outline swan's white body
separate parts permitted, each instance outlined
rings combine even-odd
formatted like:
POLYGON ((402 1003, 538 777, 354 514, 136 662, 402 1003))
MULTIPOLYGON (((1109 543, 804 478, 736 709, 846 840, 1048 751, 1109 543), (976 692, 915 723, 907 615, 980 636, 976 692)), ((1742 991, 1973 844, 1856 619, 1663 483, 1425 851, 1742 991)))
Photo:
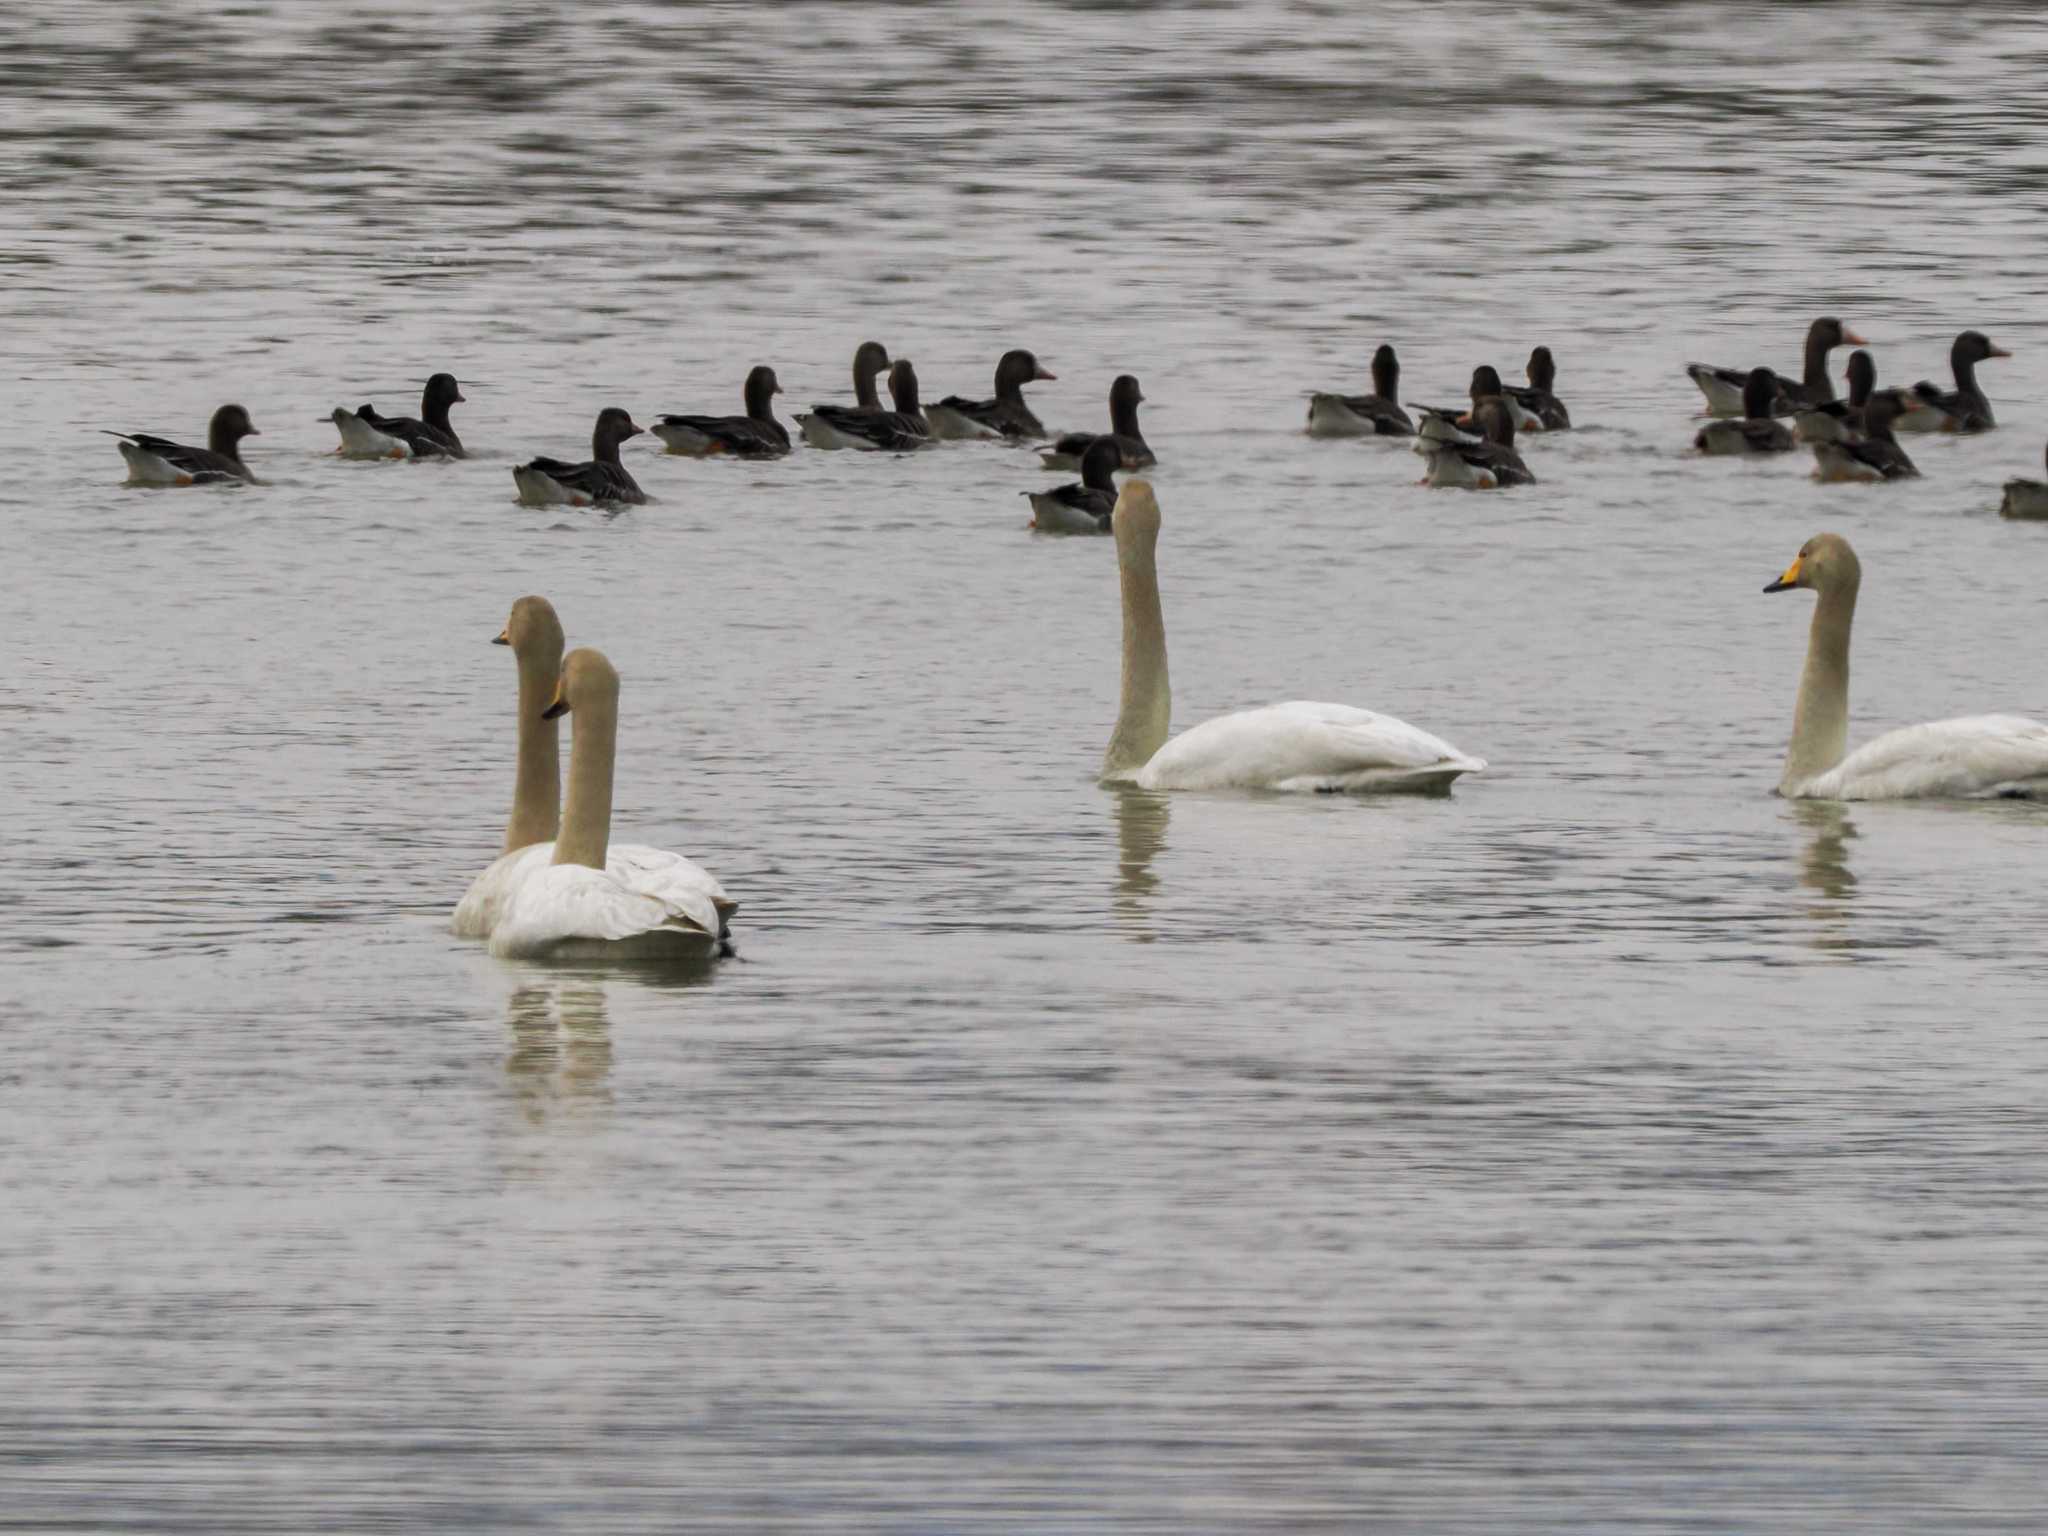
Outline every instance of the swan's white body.
POLYGON ((340 457, 352 459, 409 459, 412 455, 411 446, 404 440, 382 432, 345 408, 336 407, 331 415, 341 437, 340 457))
POLYGON ((1123 681, 1119 715, 1104 760, 1101 781, 1157 790, 1267 790, 1287 792, 1442 792, 1461 774, 1481 770, 1485 763, 1396 718, 1345 705, 1296 700, 1214 718, 1170 740, 1171 695, 1155 559, 1159 512, 1150 485, 1133 479, 1119 493, 1112 521, 1117 544, 1123 608, 1123 681))
POLYGON ((1780 793, 1792 798, 1859 800, 1918 798, 2048 797, 2048 725, 2020 716, 1986 715, 1954 718, 1896 729, 1865 744, 1832 768, 1780 788, 1780 793))
POLYGON ((1365 792, 1426 791, 1447 788, 1458 775, 1484 769, 1484 760, 1468 756, 1433 735, 1396 718, 1347 705, 1296 700, 1211 718, 1170 740, 1126 780, 1144 789, 1262 789, 1290 792, 1365 792))
POLYGON ((1893 730, 1851 753, 1847 752, 1850 632, 1860 583, 1860 562, 1845 539, 1825 533, 1809 540, 1786 573, 1764 589, 1768 592, 1804 587, 1819 593, 1795 710, 1792 737, 1778 793, 1789 798, 1855 800, 1938 798, 2048 797, 2048 725, 2024 717, 1992 715, 1953 718, 1893 730))
POLYGON ((490 953, 501 958, 634 958, 713 959, 719 952, 724 891, 706 871, 681 855, 642 846, 609 850, 603 871, 577 864, 552 864, 552 843, 505 856, 512 860, 537 851, 543 854, 511 887, 490 937, 490 953))
MULTIPOLYGON (((624 889, 684 904, 684 910, 696 911, 698 895, 709 902, 721 932, 724 916, 737 908, 713 876, 683 855, 646 845, 609 845, 603 872, 624 889)), ((537 873, 550 867, 555 845, 552 840, 528 845, 502 855, 476 877, 455 910, 450 926, 456 937, 490 938, 500 923, 516 890, 537 873)))

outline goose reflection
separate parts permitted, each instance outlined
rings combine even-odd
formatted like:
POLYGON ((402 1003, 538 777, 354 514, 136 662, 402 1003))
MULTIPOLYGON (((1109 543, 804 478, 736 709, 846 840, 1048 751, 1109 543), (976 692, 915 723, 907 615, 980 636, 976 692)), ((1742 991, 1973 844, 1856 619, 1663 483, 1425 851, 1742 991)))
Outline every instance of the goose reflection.
POLYGON ((530 983, 516 988, 507 1007, 512 1046, 506 1061, 507 1076, 529 1121, 540 1123, 555 1109, 609 1107, 613 1051, 604 985, 596 979, 582 978, 530 983))
POLYGON ((1113 787, 1119 856, 1117 876, 1113 885, 1113 910, 1120 921, 1140 924, 1133 937, 1140 942, 1149 942, 1156 936, 1143 923, 1148 914, 1148 900, 1160 882, 1151 867, 1155 856, 1164 848, 1169 819, 1168 796, 1125 785, 1113 787))

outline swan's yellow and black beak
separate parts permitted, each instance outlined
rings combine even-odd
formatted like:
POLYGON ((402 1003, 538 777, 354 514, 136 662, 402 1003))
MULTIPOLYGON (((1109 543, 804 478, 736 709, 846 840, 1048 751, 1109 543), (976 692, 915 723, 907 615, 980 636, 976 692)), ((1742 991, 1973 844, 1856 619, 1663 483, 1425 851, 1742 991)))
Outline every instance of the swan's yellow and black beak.
POLYGON ((508 625, 495 637, 491 643, 498 645, 510 646, 511 642, 508 625))
POLYGON ((554 720, 571 711, 562 683, 558 682, 552 701, 542 712, 542 719, 554 720))
POLYGON ((1770 593, 1793 589, 1798 586, 1804 556, 1796 557, 1781 577, 1762 588, 1765 593, 1770 593))

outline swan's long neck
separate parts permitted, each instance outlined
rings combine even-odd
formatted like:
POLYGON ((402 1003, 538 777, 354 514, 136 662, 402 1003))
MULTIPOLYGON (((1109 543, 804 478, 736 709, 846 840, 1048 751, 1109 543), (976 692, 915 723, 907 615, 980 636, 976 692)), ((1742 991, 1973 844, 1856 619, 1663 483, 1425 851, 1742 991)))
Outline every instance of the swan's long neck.
POLYGON ((572 716, 572 744, 566 808, 552 859, 553 864, 580 864, 602 870, 606 864, 611 814, 617 722, 617 697, 578 702, 572 716))
POLYGON ((1859 582, 1852 579, 1820 593, 1810 631, 1809 647, 1796 702, 1792 735, 1779 792, 1787 794, 1840 763, 1846 754, 1848 725, 1849 654, 1853 616, 1859 582))
POLYGON ((1144 766, 1166 742, 1170 731, 1171 699, 1165 637, 1154 550, 1149 547, 1125 549, 1119 540, 1119 561, 1123 615, 1121 700, 1118 718, 1106 751, 1102 778, 1125 778, 1144 766))
POLYGON ((554 839, 557 835, 560 819, 559 722, 543 718, 556 690, 559 674, 560 652, 550 656, 519 656, 518 751, 513 805, 505 836, 505 852, 554 839))

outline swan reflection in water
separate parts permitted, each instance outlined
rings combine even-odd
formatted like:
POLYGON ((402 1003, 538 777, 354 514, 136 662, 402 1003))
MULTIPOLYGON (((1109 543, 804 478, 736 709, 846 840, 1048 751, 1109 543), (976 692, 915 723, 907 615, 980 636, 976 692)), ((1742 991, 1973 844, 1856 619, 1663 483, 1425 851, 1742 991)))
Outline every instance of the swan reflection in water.
POLYGON ((1790 802, 1789 810, 1810 836, 1801 852, 1799 883, 1820 898, 1809 905, 1806 914, 1822 925, 1811 941, 1816 947, 1824 949, 1851 949, 1856 946, 1846 930, 1850 904, 1856 894, 1857 878, 1849 866, 1848 845, 1860 835, 1843 801, 1801 800, 1790 802))
POLYGON ((1119 925, 1135 927, 1131 936, 1138 942, 1151 942, 1155 936, 1146 920, 1149 916, 1148 900, 1160 882, 1150 867, 1156 855, 1164 848, 1169 819, 1169 796, 1124 785, 1112 786, 1118 837, 1118 866, 1113 888, 1113 912, 1119 925))
POLYGON ((507 1008, 512 1045, 506 1061, 507 1077, 528 1120, 538 1124, 560 1109, 602 1109, 610 1106, 613 1053, 604 984, 594 977, 576 977, 532 982, 515 988, 507 1008))

